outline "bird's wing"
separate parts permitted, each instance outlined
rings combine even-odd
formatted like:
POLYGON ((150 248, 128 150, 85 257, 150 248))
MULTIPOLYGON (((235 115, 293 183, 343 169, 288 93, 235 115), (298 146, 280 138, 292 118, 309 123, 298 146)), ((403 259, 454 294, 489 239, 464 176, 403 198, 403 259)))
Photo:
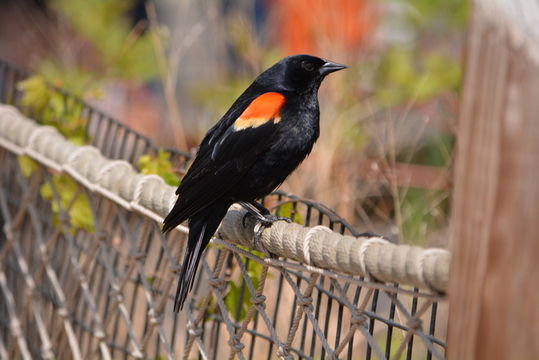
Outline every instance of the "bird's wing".
POLYGON ((252 100, 242 113, 222 132, 218 138, 214 138, 209 141, 203 141, 195 159, 177 190, 178 198, 175 206, 165 220, 165 228, 174 227, 207 206, 225 194, 227 190, 234 186, 259 158, 260 154, 267 150, 281 122, 280 111, 285 102, 284 96, 278 93, 269 92, 261 95, 252 100))

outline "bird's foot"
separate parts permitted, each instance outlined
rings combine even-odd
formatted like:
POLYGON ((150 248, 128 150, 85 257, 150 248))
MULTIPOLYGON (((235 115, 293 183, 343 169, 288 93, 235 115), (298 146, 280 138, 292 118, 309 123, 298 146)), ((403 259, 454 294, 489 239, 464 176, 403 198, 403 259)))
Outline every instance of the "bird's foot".
POLYGON ((279 221, 285 221, 289 223, 292 221, 289 218, 272 215, 269 210, 257 202, 252 201, 250 202, 238 202, 242 207, 248 211, 245 214, 242 219, 242 225, 245 229, 246 225, 246 219, 250 216, 254 217, 257 222, 257 226, 255 226, 255 231, 253 244, 256 248, 264 250, 267 256, 272 256, 264 247, 261 241, 262 235, 265 228, 271 227, 274 222, 279 221))
POLYGON ((246 225, 246 221, 249 216, 254 217, 259 223, 265 227, 270 227, 274 222, 279 221, 285 221, 289 223, 293 222, 289 218, 285 217, 277 216, 273 215, 266 209, 266 211, 262 213, 263 212, 253 211, 249 209, 244 215, 242 219, 242 225, 245 229, 246 225))
MULTIPOLYGON (((286 221, 287 223, 291 223, 290 219, 285 217, 277 216, 271 214, 267 214, 261 218, 257 218, 259 225, 255 227, 254 242, 253 240, 255 248, 265 249, 261 241, 263 231, 267 228, 271 227, 275 222, 280 221, 286 221)), ((268 254, 270 253, 266 251, 268 254)))
POLYGON ((269 215, 270 215, 270 211, 261 205, 253 201, 254 202, 239 202, 240 205, 246 210, 247 210, 246 214, 243 216, 242 223, 243 227, 245 228, 245 223, 248 216, 252 216, 259 221, 265 221, 265 217, 269 215))
POLYGON ((259 218, 258 221, 263 227, 271 227, 272 224, 278 221, 284 221, 288 223, 292 222, 290 218, 278 216, 272 214, 268 214, 263 216, 263 218, 259 218))
POLYGON ((245 229, 246 225, 246 221, 248 217, 253 217, 264 227, 270 227, 274 222, 279 221, 284 221, 288 223, 292 223, 292 220, 286 217, 276 216, 271 214, 261 215, 262 216, 254 215, 250 212, 246 212, 243 217, 242 220, 242 225, 245 229))

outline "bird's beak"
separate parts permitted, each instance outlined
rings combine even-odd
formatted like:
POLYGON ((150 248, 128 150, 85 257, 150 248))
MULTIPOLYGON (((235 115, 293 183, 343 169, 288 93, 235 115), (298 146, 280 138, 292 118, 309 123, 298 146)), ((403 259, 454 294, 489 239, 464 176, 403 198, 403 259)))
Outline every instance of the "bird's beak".
POLYGON ((341 70, 347 68, 347 66, 329 61, 325 61, 327 62, 320 68, 320 72, 322 75, 326 75, 333 72, 341 70))

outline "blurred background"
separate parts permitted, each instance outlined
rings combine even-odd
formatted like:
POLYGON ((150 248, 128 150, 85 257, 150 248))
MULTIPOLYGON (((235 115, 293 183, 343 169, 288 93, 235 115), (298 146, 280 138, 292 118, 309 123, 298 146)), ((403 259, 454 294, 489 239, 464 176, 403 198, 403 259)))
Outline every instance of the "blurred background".
POLYGON ((180 0, 0 0, 0 57, 37 75, 21 84, 29 106, 42 106, 47 100, 40 95, 41 83, 48 83, 77 95, 163 146, 171 146, 186 151, 198 145, 205 132, 220 118, 236 98, 261 71, 285 56, 298 53, 308 53, 348 65, 349 69, 330 77, 319 90, 322 134, 311 155, 280 188, 285 191, 320 202, 334 209, 358 230, 380 233, 397 242, 425 245, 446 245, 458 95, 461 83, 463 39, 468 7, 467 0, 180 0))

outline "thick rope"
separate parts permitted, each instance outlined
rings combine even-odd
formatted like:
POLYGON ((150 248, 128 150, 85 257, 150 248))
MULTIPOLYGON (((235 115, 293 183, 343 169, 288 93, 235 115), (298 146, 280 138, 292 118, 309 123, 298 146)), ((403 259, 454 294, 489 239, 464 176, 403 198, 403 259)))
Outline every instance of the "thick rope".
MULTIPOLYGON (((362 276, 383 282, 395 282, 443 292, 447 289, 450 257, 449 252, 443 249, 427 249, 404 245, 396 245, 377 237, 360 237, 344 236, 322 227, 306 228, 297 224, 279 221, 263 231, 257 249, 310 265, 342 273, 362 276)), ((26 155, 46 166, 67 173, 91 191, 99 193, 127 209, 141 213, 159 222, 166 216, 175 197, 175 188, 164 183, 159 177, 139 174, 129 163, 105 158, 94 146, 78 147, 67 140, 54 128, 39 125, 23 116, 16 108, 0 104, 0 146, 15 154, 26 155)), ((227 214, 218 231, 219 237, 228 242, 255 248, 253 240, 255 220, 248 216, 245 227, 241 224, 246 211, 234 204, 227 214)), ((180 225, 179 229, 185 232, 185 227, 180 225)))

